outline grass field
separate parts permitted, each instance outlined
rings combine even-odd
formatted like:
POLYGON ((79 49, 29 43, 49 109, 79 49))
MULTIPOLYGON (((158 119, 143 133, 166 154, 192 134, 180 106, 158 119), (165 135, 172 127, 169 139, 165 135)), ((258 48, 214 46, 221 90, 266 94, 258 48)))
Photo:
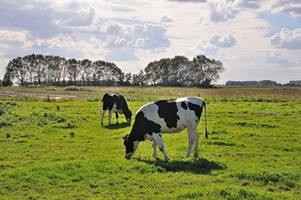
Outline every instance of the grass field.
POLYGON ((29 96, 0 97, 0 199, 197 199, 301 199, 301 90, 294 88, 226 88, 210 89, 149 87, 125 87, 75 88, 71 89, 51 87, 17 88, 1 89, 34 94, 29 96), (166 150, 170 158, 170 162, 164 162, 163 155, 158 151, 158 160, 152 157, 152 147, 150 142, 141 143, 135 155, 129 161, 124 158, 124 149, 122 136, 130 132, 131 126, 127 124, 124 116, 120 116, 119 124, 115 124, 115 115, 112 119, 113 125, 109 126, 107 116, 104 121, 104 128, 100 124, 99 107, 100 99, 105 92, 119 92, 127 98, 130 109, 135 113, 140 106, 152 101, 187 96, 201 96, 208 103, 208 125, 209 137, 207 141, 203 136, 203 122, 199 124, 200 139, 198 159, 184 158, 188 147, 187 131, 177 134, 167 134, 163 135, 166 150), (51 94, 88 95, 84 98, 75 98, 51 99, 34 97, 35 93, 51 94))

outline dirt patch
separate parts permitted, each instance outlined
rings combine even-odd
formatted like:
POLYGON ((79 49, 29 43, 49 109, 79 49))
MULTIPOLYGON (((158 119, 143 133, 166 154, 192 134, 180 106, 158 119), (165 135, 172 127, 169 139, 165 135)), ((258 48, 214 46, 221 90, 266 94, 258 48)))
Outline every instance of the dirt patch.
POLYGON ((95 98, 99 98, 99 95, 78 94, 65 94, 47 93, 43 93, 29 92, 11 91, 6 91, 0 90, 0 96, 3 97, 14 97, 23 96, 35 98, 41 98, 60 99, 66 98, 75 99, 84 99, 95 98))

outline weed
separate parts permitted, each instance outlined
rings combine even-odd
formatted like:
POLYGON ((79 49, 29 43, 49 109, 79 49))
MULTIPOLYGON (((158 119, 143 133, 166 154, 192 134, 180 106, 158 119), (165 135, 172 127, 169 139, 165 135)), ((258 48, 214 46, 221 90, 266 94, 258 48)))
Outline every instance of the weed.
POLYGON ((0 128, 11 126, 13 125, 9 122, 5 121, 0 121, 0 128))
POLYGON ((247 173, 237 174, 234 176, 238 178, 241 180, 243 179, 252 181, 259 182, 263 183, 264 185, 271 184, 275 184, 279 182, 286 182, 288 186, 290 186, 294 187, 295 184, 291 181, 295 181, 299 180, 299 176, 294 175, 290 173, 274 173, 263 171, 264 172, 252 173, 247 173))
POLYGON ((11 138, 11 134, 10 133, 6 133, 6 138, 8 138, 6 139, 11 138))
POLYGON ((75 133, 74 132, 70 132, 70 137, 73 138, 75 137, 75 133))

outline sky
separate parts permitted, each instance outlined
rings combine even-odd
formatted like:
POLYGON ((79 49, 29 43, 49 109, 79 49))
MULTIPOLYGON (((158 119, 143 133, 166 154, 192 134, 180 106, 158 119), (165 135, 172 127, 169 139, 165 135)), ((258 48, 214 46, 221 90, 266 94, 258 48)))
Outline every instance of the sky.
POLYGON ((164 58, 172 58, 177 55, 185 56, 191 60, 198 55, 204 55, 209 58, 221 61, 226 70, 222 74, 217 84, 224 84, 228 81, 273 80, 279 83, 287 83, 291 80, 301 80, 301 0, 151 0, 11 0, 0 0, 0 79, 4 78, 5 68, 9 61, 14 58, 31 54, 54 55, 69 58, 112 61, 125 72, 137 73, 145 68, 150 62, 164 58))

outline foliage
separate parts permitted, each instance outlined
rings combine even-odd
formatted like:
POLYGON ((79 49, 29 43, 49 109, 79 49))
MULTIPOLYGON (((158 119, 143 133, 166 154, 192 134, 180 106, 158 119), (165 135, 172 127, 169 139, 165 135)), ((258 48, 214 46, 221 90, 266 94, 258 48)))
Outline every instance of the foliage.
POLYGON ((113 85, 120 82, 120 78, 124 76, 122 71, 113 63, 102 61, 97 61, 93 62, 87 59, 82 60, 70 59, 66 60, 66 59, 58 56, 34 54, 15 58, 8 62, 4 78, 5 76, 8 81, 7 87, 10 83, 9 81, 16 79, 20 86, 35 85, 108 85, 113 85))
POLYGON ((149 63, 145 70, 145 77, 152 85, 171 86, 197 86, 208 87, 219 79, 219 74, 225 70, 221 62, 215 60, 211 60, 203 55, 196 56, 191 62, 187 57, 181 56, 176 56, 171 59, 167 58, 156 61, 149 63))
MULTIPOLYGON (((199 94, 207 101, 209 140, 200 137, 199 159, 184 158, 187 148, 187 130, 179 134, 163 134, 166 149, 171 159, 169 163, 164 162, 162 154, 158 153, 157 159, 151 157, 152 147, 151 142, 143 142, 131 160, 125 160, 122 138, 131 128, 124 117, 119 118, 119 124, 108 125, 107 116, 104 121, 105 127, 100 126, 99 108, 100 98, 95 100, 79 100, 63 99, 47 101, 39 99, 12 97, 2 98, 0 104, 0 199, 300 199, 301 181, 301 148, 300 139, 301 101, 300 90, 296 89, 248 88, 229 88, 211 89, 148 87, 99 87, 94 92, 100 97, 108 91, 124 93, 130 108, 134 113, 143 105, 154 100, 187 96, 195 96, 199 94)), ((84 90, 64 91, 62 87, 62 93, 74 92, 86 94, 84 90)), ((199 123, 198 132, 203 132, 203 123, 199 123)), ((40 92, 46 88, 35 88, 40 92)), ((20 88, 26 90, 34 88, 20 88)))
POLYGON ((58 86, 63 85, 101 86, 104 85, 110 86, 115 85, 132 85, 136 86, 149 85, 174 86, 197 86, 208 87, 219 79, 219 74, 224 71, 221 61, 211 60, 202 55, 197 56, 191 62, 185 56, 176 56, 172 59, 168 58, 164 58, 160 60, 149 63, 145 69, 140 71, 138 74, 124 73, 118 66, 113 63, 99 60, 93 62, 87 59, 77 60, 73 58, 69 59, 50 55, 31 54, 23 57, 18 57, 13 59, 7 64, 4 78, 5 82, 4 86, 11 86, 14 79, 20 86, 45 85, 49 86, 54 85, 58 86))

